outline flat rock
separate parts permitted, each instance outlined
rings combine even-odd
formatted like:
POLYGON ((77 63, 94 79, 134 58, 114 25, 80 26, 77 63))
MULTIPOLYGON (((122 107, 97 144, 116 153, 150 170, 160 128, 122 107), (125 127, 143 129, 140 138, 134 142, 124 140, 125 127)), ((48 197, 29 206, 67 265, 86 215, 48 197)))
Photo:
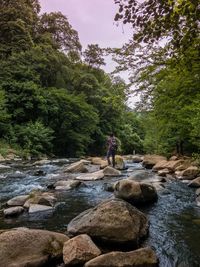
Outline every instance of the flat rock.
POLYGON ((29 212, 30 214, 32 213, 39 212, 50 211, 54 209, 50 206, 41 205, 37 204, 30 204, 29 208, 29 212))
POLYGON ((24 211, 24 208, 20 206, 15 206, 17 207, 13 207, 5 209, 4 210, 3 212, 5 217, 10 216, 16 216, 20 214, 24 211))
POLYGON ((76 177, 77 180, 82 180, 86 181, 99 180, 104 178, 104 174, 103 170, 99 170, 101 171, 97 171, 92 173, 82 174, 76 177))
POLYGON ((158 260, 156 255, 154 251, 150 248, 142 248, 140 249, 128 252, 123 252, 117 251, 104 254, 97 257, 91 260, 84 265, 84 267, 157 267, 158 265, 158 260))
POLYGON ((85 234, 83 234, 69 240, 65 242, 63 249, 63 258, 65 265, 69 266, 74 265, 83 264, 88 261, 100 255, 102 253, 101 252, 98 247, 97 247, 89 236, 85 234))

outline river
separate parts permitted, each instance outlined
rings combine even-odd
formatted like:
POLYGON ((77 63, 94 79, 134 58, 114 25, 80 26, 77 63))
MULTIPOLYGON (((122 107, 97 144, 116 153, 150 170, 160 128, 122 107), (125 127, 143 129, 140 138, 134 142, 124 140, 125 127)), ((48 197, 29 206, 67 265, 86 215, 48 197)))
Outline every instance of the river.
MULTIPOLYGON (((113 197, 113 193, 105 191, 105 184, 113 182, 120 178, 111 178, 98 181, 88 182, 76 189, 70 191, 60 192, 56 192, 58 201, 53 212, 46 212, 31 214, 25 213, 15 218, 3 218, 2 210, 7 200, 13 197, 29 193, 34 189, 38 189, 48 191, 47 186, 57 180, 59 171, 61 166, 65 161, 54 160, 49 164, 38 166, 33 166, 27 163, 16 162, 9 164, 9 169, 0 172, 0 229, 4 229, 25 226, 31 228, 45 229, 65 233, 70 220, 84 210, 94 206, 103 200, 113 197)), ((159 258, 160 263, 160 267, 200 267, 200 207, 196 206, 195 199, 195 190, 187 186, 187 184, 176 180, 165 182, 165 188, 159 192, 158 201, 150 206, 140 209, 148 216, 150 223, 150 227, 149 236, 143 245, 149 245, 154 248, 159 258)), ((127 163, 128 169, 122 173, 124 178, 142 170, 141 164, 127 163)), ((146 178, 154 178, 156 175, 149 170, 146 178)))

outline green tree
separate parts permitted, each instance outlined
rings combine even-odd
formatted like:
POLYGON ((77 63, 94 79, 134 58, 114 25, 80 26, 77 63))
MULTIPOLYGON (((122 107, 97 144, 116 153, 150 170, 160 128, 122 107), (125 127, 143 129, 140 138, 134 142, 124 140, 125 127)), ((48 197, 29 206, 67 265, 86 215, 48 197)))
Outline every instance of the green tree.
POLYGON ((199 22, 200 18, 199 5, 199 1, 197 0, 192 1, 188 0, 167 0, 169 1, 155 0, 140 1, 134 0, 115 0, 115 3, 119 5, 119 10, 115 17, 115 21, 121 20, 125 23, 130 23, 134 30, 134 39, 140 42, 154 42, 164 38, 165 39, 167 38, 173 44, 174 48, 179 49, 180 46, 184 47, 189 47, 192 41, 199 36, 199 22))
POLYGON ((98 68, 103 65, 105 65, 104 57, 104 50, 101 48, 100 48, 98 44, 91 44, 90 46, 89 44, 87 48, 83 53, 85 63, 89 65, 90 66, 98 68))

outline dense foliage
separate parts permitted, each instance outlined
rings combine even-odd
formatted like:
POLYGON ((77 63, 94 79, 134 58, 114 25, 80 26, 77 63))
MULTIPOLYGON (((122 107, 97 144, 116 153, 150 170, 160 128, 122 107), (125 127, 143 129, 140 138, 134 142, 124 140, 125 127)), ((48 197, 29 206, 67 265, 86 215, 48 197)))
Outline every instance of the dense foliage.
POLYGON ((74 156, 79 156, 85 153, 96 154, 105 153, 106 136, 113 131, 121 139, 124 150, 142 149, 141 141, 131 126, 137 123, 137 116, 129 114, 126 107, 128 88, 123 80, 118 77, 110 76, 99 68, 104 64, 103 51, 98 45, 89 45, 81 59, 81 45, 77 33, 72 27, 65 16, 59 12, 40 14, 40 5, 38 0, 20 0, 16 1, 0 0, 0 130, 1 142, 7 142, 12 146, 19 145, 27 155, 52 154, 74 156))
POLYGON ((116 61, 118 65, 116 72, 128 70, 130 74, 130 80, 133 86, 133 91, 140 94, 141 100, 138 105, 138 108, 141 113, 141 120, 145 133, 143 145, 146 152, 152 152, 169 154, 172 153, 190 153, 194 152, 199 153, 200 145, 200 128, 199 126, 200 116, 200 26, 199 21, 200 9, 199 1, 194 1, 182 0, 178 1, 172 0, 168 1, 154 0, 143 1, 129 0, 117 0, 115 1, 119 6, 119 11, 116 16, 116 20, 122 20, 123 22, 132 24, 134 31, 133 35, 134 39, 120 49, 116 49, 112 50, 116 61))

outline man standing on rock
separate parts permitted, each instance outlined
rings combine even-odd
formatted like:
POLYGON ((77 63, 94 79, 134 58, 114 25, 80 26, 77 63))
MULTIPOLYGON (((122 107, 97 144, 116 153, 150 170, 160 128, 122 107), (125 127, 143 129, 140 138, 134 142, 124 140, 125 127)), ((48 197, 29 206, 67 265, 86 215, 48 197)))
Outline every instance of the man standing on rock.
POLYGON ((110 157, 112 157, 112 165, 114 169, 115 165, 115 156, 117 148, 117 140, 113 133, 111 134, 110 135, 107 141, 107 147, 108 145, 107 153, 107 157, 108 165, 111 165, 110 157))

